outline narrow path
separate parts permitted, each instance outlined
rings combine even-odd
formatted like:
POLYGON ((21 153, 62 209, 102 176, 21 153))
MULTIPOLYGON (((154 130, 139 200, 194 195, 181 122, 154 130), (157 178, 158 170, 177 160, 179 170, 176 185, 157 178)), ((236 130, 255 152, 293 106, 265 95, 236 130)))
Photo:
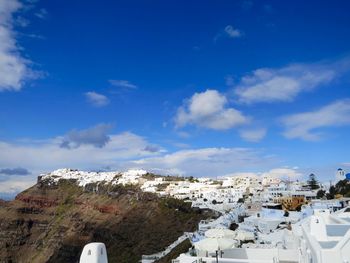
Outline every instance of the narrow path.
POLYGON ((172 250, 188 238, 193 234, 189 232, 186 232, 181 236, 174 242, 167 247, 164 251, 160 252, 150 255, 143 255, 141 261, 141 263, 152 263, 157 260, 162 258, 169 254, 172 250))

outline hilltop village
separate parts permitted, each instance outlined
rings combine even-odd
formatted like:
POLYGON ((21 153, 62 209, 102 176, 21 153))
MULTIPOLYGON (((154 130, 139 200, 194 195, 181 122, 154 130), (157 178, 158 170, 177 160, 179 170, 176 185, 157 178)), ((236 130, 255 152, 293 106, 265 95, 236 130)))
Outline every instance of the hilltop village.
MULTIPOLYGON (((69 169, 61 169, 39 176, 38 181, 54 184, 62 179, 73 180, 79 186, 84 188, 88 187, 97 193, 104 184, 131 186, 137 186, 144 192, 154 193, 161 197, 172 197, 190 203, 193 209, 210 210, 217 214, 217 219, 201 220, 195 232, 186 232, 171 244, 163 251, 150 255, 144 255, 141 260, 143 263, 158 262, 188 263, 197 262, 250 262, 254 263, 281 262, 297 262, 301 263, 312 262, 350 262, 350 207, 348 208, 350 198, 350 176, 342 168, 336 171, 334 183, 330 185, 320 184, 314 174, 310 175, 307 181, 303 182, 296 180, 284 179, 272 176, 256 176, 249 174, 244 174, 240 176, 229 176, 215 179, 207 178, 180 177, 155 175, 144 170, 130 170, 122 173, 116 172, 86 172, 69 169)), ((106 247, 101 243, 91 243, 86 246, 82 253, 80 262, 91 262, 87 253, 106 247)))
POLYGON ((336 174, 333 186, 328 184, 320 184, 317 180, 315 175, 311 174, 308 181, 303 182, 298 180, 282 179, 278 177, 269 175, 262 176, 257 176, 250 174, 243 174, 236 176, 230 176, 214 179, 208 178, 181 177, 156 175, 143 170, 129 170, 125 172, 88 172, 71 169, 61 169, 39 176, 38 181, 50 180, 53 183, 63 179, 76 181, 77 185, 84 187, 95 184, 93 191, 98 191, 99 186, 106 184, 117 185, 130 185, 139 186, 142 191, 147 192, 154 193, 160 196, 169 196, 191 202, 192 206, 202 209, 211 209, 223 213, 229 211, 235 207, 237 203, 243 203, 248 206, 257 208, 260 207, 280 209, 291 211, 300 211, 301 207, 313 200, 320 199, 335 199, 334 186, 338 182, 343 180, 350 179, 350 174, 346 174, 345 171, 339 168, 336 174))

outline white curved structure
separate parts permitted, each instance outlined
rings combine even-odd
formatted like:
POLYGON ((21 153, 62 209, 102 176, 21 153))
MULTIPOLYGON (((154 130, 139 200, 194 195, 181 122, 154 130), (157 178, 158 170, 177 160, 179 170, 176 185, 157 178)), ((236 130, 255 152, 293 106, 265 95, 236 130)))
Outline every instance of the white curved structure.
POLYGON ((198 256, 207 256, 216 252, 217 251, 234 248, 237 247, 238 241, 234 240, 235 239, 221 238, 206 238, 194 243, 194 245, 198 256))
POLYGON ((214 229, 210 229, 205 232, 205 236, 208 238, 232 238, 232 239, 236 237, 236 232, 228 229, 220 228, 212 228, 214 229))
POLYGON ((84 246, 84 248, 80 257, 80 259, 79 263, 108 263, 107 254, 106 248, 104 243, 103 243, 93 242, 95 243, 90 243, 84 246))

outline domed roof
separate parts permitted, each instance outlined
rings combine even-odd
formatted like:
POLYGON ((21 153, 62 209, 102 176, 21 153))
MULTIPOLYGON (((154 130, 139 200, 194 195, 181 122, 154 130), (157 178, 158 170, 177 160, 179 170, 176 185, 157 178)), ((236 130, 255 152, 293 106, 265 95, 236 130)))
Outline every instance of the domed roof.
POLYGON ((344 169, 338 168, 338 171, 342 171, 344 169))

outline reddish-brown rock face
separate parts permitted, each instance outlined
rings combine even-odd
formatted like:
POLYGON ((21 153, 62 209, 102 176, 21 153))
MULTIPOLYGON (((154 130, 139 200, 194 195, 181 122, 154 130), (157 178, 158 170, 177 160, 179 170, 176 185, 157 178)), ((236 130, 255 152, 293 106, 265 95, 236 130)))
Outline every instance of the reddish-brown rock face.
POLYGON ((82 248, 86 243, 95 241, 104 242, 107 247, 110 262, 138 262, 143 254, 151 254, 162 250, 185 231, 191 231, 195 229, 199 220, 207 216, 191 210, 189 204, 178 200, 168 199, 162 199, 152 194, 142 192, 137 187, 105 186, 99 186, 99 193, 90 192, 93 187, 80 188, 72 182, 62 180, 56 185, 49 185, 42 181, 38 184, 20 194, 11 202, 0 202, 0 262, 78 262, 82 248))
POLYGON ((58 204, 58 200, 56 199, 51 199, 47 198, 44 196, 34 196, 22 194, 18 194, 15 199, 21 201, 30 205, 32 205, 40 207, 40 208, 57 206, 58 204))

